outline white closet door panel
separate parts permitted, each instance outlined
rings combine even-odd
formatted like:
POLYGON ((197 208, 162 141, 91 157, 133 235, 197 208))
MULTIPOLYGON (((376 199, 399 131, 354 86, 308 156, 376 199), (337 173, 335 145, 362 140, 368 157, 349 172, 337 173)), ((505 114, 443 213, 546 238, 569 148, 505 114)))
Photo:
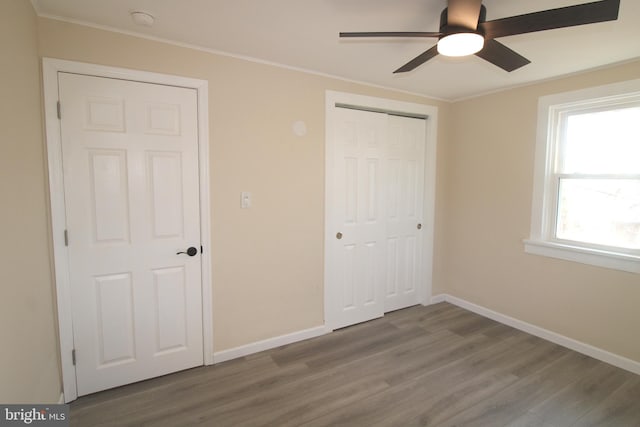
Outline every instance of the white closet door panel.
POLYGON ((422 278, 420 261, 422 250, 421 228, 424 186, 424 155, 426 131, 426 120, 397 116, 389 116, 389 145, 387 161, 389 171, 387 199, 388 211, 386 232, 388 241, 387 254, 387 267, 385 303, 385 312, 419 304, 419 282, 422 278))
POLYGON ((384 301, 385 220, 384 191, 384 153, 386 141, 386 119, 384 115, 344 109, 336 109, 339 118, 335 128, 335 177, 333 190, 335 210, 333 220, 338 238, 332 239, 332 279, 331 302, 335 315, 333 327, 337 328, 369 320, 383 315, 384 301))

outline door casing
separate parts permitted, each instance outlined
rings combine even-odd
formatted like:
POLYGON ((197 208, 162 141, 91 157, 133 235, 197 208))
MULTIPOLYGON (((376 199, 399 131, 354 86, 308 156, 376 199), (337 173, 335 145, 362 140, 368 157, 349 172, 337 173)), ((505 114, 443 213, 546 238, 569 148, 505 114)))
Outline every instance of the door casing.
POLYGON ((197 90, 198 114, 198 154, 200 190, 201 242, 203 246, 202 263, 203 357, 205 365, 213 364, 213 326, 211 256, 211 226, 209 156, 208 103, 208 82, 204 80, 70 61, 48 58, 43 58, 43 79, 45 127, 49 182, 52 239, 53 247, 60 356, 62 370, 63 392, 63 401, 68 402, 77 399, 76 372, 72 357, 73 346, 72 304, 68 265, 68 252, 65 243, 66 220, 63 178, 62 145, 58 112, 58 72, 64 72, 189 88, 197 90))
POLYGON ((334 302, 331 298, 330 281, 333 274, 327 261, 331 255, 329 252, 336 232, 336 226, 333 222, 332 200, 334 200, 333 188, 334 158, 334 144, 333 137, 334 133, 336 104, 350 106, 366 110, 390 112, 411 116, 426 117, 426 134, 424 168, 423 228, 424 232, 422 244, 422 275, 423 281, 419 301, 423 305, 429 305, 432 293, 434 218, 435 213, 437 132, 438 118, 438 108, 434 106, 418 104, 334 91, 326 91, 325 98, 325 198, 324 285, 324 316, 326 328, 330 331, 335 329, 335 315, 333 311, 334 302))

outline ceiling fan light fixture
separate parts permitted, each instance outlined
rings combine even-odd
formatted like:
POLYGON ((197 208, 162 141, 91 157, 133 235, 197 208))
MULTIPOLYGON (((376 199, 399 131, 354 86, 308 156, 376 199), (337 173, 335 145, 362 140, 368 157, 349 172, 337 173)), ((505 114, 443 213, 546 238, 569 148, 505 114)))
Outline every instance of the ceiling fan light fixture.
POLYGON ((445 35, 439 39, 437 46, 438 53, 445 56, 460 57, 474 54, 482 50, 484 43, 484 38, 481 34, 474 32, 459 32, 445 35))

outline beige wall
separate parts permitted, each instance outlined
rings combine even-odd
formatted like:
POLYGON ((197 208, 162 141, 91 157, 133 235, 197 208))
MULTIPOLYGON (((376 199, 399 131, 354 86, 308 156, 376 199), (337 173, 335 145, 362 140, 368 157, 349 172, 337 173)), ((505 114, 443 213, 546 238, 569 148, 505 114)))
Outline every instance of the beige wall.
POLYGON ((640 61, 616 67, 455 103, 452 108, 452 136, 444 158, 443 199, 446 222, 442 224, 445 238, 439 249, 444 260, 440 288, 451 294, 511 316, 640 362, 640 341, 637 334, 640 321, 640 275, 594 267, 566 261, 525 254, 522 241, 529 236, 538 97, 545 95, 632 79, 640 78, 640 61))
POLYGON ((214 347, 218 351, 317 326, 323 325, 324 122, 324 96, 327 89, 336 90, 441 106, 440 116, 445 116, 449 106, 422 98, 208 53, 47 19, 39 19, 39 48, 42 56, 181 75, 209 80, 211 144, 211 178, 214 308, 214 347), (308 134, 301 138, 294 136, 290 126, 298 119, 307 122, 308 134), (253 193, 253 207, 247 210, 239 209, 241 190, 253 193))
POLYGON ((324 91, 329 89, 439 106, 440 110, 434 280, 434 294, 449 293, 570 337, 640 361, 640 344, 636 337, 640 283, 635 275, 525 254, 521 243, 529 231, 537 98, 542 95, 639 77, 640 62, 452 104, 241 60, 43 18, 36 20, 28 1, 4 0, 0 5, 3 56, 3 75, 9 76, 1 85, 4 102, 0 194, 10 202, 1 212, 3 222, 1 325, 3 350, 0 354, 0 401, 55 401, 60 390, 49 262, 49 238, 40 107, 40 94, 37 55, 207 79, 210 90, 212 235, 214 268, 214 338, 217 351, 323 324, 323 245, 324 91), (293 136, 290 124, 303 119, 310 130, 304 138, 293 136), (253 192, 253 209, 239 209, 240 191, 253 192))
POLYGON ((0 83, 0 197, 2 204, 0 211, 1 242, 0 247, 0 285, 2 293, 0 299, 0 403, 39 402, 57 402, 60 394, 56 331, 53 311, 52 284, 50 269, 45 170, 41 117, 40 80, 37 46, 37 27, 36 18, 30 2, 22 0, 1 0, 0 5, 0 43, 2 79, 0 83))

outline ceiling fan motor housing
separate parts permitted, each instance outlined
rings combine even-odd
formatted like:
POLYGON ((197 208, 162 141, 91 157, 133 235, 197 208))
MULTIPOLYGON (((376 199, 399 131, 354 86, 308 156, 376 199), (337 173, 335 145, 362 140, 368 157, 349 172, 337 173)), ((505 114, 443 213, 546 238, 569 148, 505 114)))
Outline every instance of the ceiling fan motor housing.
MULTIPOLYGON (((446 8, 441 12, 440 21, 440 30, 441 34, 440 39, 448 35, 462 33, 472 33, 479 34, 484 37, 484 33, 479 25, 475 28, 467 28, 465 27, 448 25, 448 8, 446 8)), ((479 15, 478 24, 486 21, 486 7, 482 4, 479 15)))

